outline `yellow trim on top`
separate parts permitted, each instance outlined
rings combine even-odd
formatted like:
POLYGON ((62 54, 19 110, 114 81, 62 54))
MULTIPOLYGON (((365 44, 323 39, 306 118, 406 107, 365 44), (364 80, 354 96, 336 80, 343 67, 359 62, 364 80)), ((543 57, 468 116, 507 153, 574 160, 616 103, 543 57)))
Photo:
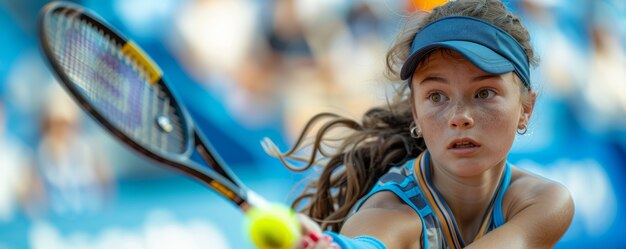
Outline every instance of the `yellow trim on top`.
POLYGON ((147 75, 148 83, 153 84, 159 81, 162 75, 162 73, 155 63, 132 41, 127 41, 121 49, 121 53, 128 56, 135 61, 137 65, 141 67, 147 75))
POLYGON ((232 200, 234 199, 236 195, 226 187, 219 182, 214 180, 211 180, 209 183, 210 186, 215 190, 220 193, 224 196, 232 200))

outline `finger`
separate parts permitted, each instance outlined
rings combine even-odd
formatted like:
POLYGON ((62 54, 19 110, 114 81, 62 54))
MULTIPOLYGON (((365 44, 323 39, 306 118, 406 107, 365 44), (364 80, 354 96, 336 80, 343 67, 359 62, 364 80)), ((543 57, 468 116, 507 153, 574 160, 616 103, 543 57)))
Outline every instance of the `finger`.
POLYGON ((313 248, 320 239, 317 234, 311 233, 308 235, 302 236, 299 242, 298 241, 298 246, 295 248, 293 249, 304 249, 313 248))
POLYGON ((303 214, 297 214, 297 217, 301 225, 302 231, 302 233, 301 233, 303 237, 307 237, 313 242, 317 242, 319 239, 322 233, 320 226, 317 223, 307 216, 303 214))
POLYGON ((316 233, 309 233, 307 237, 312 241, 314 242, 318 242, 320 239, 319 235, 320 237, 320 235, 316 233))
POLYGON ((299 249, 306 249, 310 247, 312 243, 311 244, 310 240, 305 237, 301 239, 298 247, 296 248, 299 249))
POLYGON ((327 235, 323 235, 315 245, 312 249, 326 249, 330 248, 330 247, 333 242, 332 237, 331 237, 327 235))

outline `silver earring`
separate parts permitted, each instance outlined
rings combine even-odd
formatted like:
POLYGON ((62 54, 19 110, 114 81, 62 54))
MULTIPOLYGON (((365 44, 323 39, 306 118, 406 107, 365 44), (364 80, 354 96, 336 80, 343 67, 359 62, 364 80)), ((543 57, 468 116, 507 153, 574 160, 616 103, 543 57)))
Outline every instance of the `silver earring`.
POLYGON ((410 129, 410 135, 412 138, 417 139, 422 137, 421 131, 419 131, 414 123, 412 123, 410 129))
POLYGON ((527 126, 525 125, 524 124, 523 128, 519 129, 518 127, 517 132, 519 135, 522 135, 526 134, 527 130, 527 126))

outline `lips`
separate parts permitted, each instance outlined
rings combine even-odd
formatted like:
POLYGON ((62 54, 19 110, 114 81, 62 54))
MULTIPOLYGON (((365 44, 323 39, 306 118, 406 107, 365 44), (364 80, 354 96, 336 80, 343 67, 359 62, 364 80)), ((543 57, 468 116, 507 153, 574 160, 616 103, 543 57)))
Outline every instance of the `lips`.
POLYGON ((477 142, 469 138, 462 138, 460 139, 456 139, 451 142, 448 146, 448 151, 457 156, 464 157, 471 156, 477 153, 481 147, 480 143, 477 142))
POLYGON ((451 142, 448 146, 448 149, 460 149, 471 148, 480 147, 480 143, 477 142, 469 138, 462 138, 460 139, 456 139, 451 142))

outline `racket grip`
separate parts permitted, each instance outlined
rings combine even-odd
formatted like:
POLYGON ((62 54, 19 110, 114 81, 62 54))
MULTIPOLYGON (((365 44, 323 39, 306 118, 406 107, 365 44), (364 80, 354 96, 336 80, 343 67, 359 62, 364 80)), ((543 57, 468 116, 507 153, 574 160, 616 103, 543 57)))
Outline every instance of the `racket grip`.
POLYGON ((290 208, 281 204, 274 203, 263 207, 252 207, 246 214, 246 231, 255 246, 260 249, 292 249, 299 242, 301 234, 301 228, 300 223, 295 214, 290 208))

